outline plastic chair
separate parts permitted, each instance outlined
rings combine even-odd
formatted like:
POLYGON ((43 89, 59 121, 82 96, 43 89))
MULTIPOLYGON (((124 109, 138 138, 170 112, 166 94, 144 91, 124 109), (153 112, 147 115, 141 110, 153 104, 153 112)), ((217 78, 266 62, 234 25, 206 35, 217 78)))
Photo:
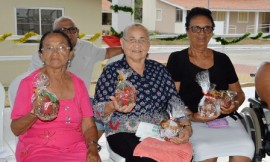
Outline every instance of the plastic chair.
POLYGON ((14 155, 11 149, 6 142, 4 138, 5 137, 5 133, 4 128, 6 126, 6 122, 4 118, 5 112, 5 91, 3 86, 0 82, 0 161, 4 160, 5 161, 6 161, 14 155))
POLYGON ((4 125, 3 120, 4 114, 5 98, 5 91, 3 86, 0 82, 0 151, 1 153, 4 149, 4 144, 3 131, 3 127, 4 125))
POLYGON ((22 79, 29 75, 31 72, 29 71, 27 72, 25 72, 19 75, 11 82, 9 87, 8 90, 8 96, 11 109, 13 108, 13 106, 16 96, 19 85, 22 79))
POLYGON ((29 72, 25 72, 17 76, 10 84, 8 90, 8 97, 10 105, 10 109, 8 114, 5 114, 5 118, 6 126, 4 129, 5 130, 5 134, 4 136, 5 140, 14 153, 15 153, 17 143, 18 139, 17 138, 12 132, 10 128, 11 121, 10 116, 10 114, 12 110, 16 96, 19 85, 22 79, 24 78, 31 73, 30 70, 29 72))
POLYGON ((123 54, 121 54, 116 56, 115 56, 109 59, 106 64, 107 65, 111 63, 122 59, 123 58, 123 54))

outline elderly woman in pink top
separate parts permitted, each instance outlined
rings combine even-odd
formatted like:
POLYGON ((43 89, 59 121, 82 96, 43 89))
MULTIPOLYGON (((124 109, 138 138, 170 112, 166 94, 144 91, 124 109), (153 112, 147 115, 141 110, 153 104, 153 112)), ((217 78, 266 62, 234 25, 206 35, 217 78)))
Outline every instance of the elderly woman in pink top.
MULTIPOLYGON (((66 70, 73 56, 73 47, 70 40, 66 34, 60 31, 54 31, 44 34, 40 41, 39 50, 40 57, 43 62, 43 67, 35 71, 21 81, 17 94, 11 116, 12 119, 11 128, 13 132, 19 139, 16 150, 16 156, 17 162, 46 162, 50 161, 57 162, 101 162, 98 152, 97 135, 97 129, 93 117, 93 112, 89 100, 89 96, 83 81, 73 74, 66 70), (49 83, 46 87, 46 91, 54 94, 57 99, 57 104, 59 108, 55 118, 46 121, 39 115, 40 102, 37 98, 37 91, 36 86, 38 82, 35 76, 47 76, 49 83)), ((52 95, 48 95, 50 100, 52 95)))

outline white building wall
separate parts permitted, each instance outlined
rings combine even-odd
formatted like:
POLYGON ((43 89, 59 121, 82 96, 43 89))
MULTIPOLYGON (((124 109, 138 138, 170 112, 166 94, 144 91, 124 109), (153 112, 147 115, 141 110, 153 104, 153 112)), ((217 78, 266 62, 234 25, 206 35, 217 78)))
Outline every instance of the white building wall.
POLYGON ((214 21, 215 25, 215 27, 214 34, 219 35, 223 35, 224 33, 224 21, 214 21))
MULTIPOLYGON (((123 31, 126 26, 131 24, 132 22, 133 24, 133 15, 130 14, 130 12, 117 11, 119 12, 115 13, 117 12, 112 12, 112 27, 119 33, 123 31)), ((112 3, 114 5, 122 6, 133 7, 133 1, 131 0, 113 0, 112 3)))
POLYGON ((156 0, 144 0, 143 3, 143 11, 142 11, 143 13, 142 24, 151 31, 154 31, 156 27, 155 25, 156 19, 156 0))
POLYGON ((180 34, 185 33, 186 32, 184 27, 183 29, 183 23, 179 22, 176 22, 175 25, 174 30, 175 28, 175 32, 173 33, 180 34))
MULTIPOLYGON (((48 0, 44 1, 38 0, 0 0, 0 10, 2 14, 0 18, 0 35, 7 33, 11 33, 16 36, 16 8, 64 8, 64 15, 72 17, 75 21, 80 30, 80 32, 91 35, 102 31, 101 16, 101 1, 99 0, 48 0)), ((7 38, 8 39, 0 43, 0 57, 6 57, 4 56, 13 57, 27 57, 27 59, 18 61, 0 61, 0 81, 4 86, 8 86, 13 79, 18 75, 28 70, 30 62, 30 56, 38 50, 38 43, 25 43, 17 44, 7 38)), ((101 45, 101 39, 95 41, 94 44, 101 45)))

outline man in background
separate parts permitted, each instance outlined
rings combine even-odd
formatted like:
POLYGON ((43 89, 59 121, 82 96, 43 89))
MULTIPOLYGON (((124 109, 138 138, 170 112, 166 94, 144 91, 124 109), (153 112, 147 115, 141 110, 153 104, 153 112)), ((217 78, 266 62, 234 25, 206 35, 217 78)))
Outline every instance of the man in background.
MULTIPOLYGON (((72 18, 64 16, 62 16, 55 20, 53 26, 53 30, 61 30, 67 34, 71 40, 72 44, 74 47, 74 56, 70 63, 70 64, 67 68, 68 71, 72 72, 82 79, 84 82, 87 89, 89 90, 95 63, 96 63, 105 59, 109 59, 113 57, 122 53, 122 49, 121 47, 117 47, 101 48, 96 46, 90 42, 83 40, 78 39, 79 35, 79 29, 72 18)), ((46 66, 41 60, 39 56, 38 52, 37 52, 33 54, 31 62, 29 69, 29 71, 31 70, 37 69, 43 66, 46 66)), ((99 139, 103 132, 103 123, 100 123, 96 122, 97 127, 99 131, 98 132, 98 138, 99 136, 99 139)))
MULTIPOLYGON (((72 18, 63 16, 54 21, 53 28, 53 30, 61 30, 65 32, 70 38, 75 51, 73 59, 72 59, 70 64, 67 69, 72 72, 74 73, 81 78, 84 82, 88 90, 89 90, 92 75, 94 68, 95 63, 101 61, 105 59, 109 59, 112 57, 122 53, 122 49, 121 47, 117 47, 101 48, 96 46, 90 42, 83 40, 78 39, 79 35, 79 29, 76 25, 72 18)), ((44 66, 39 56, 38 52, 37 52, 33 54, 31 63, 29 69, 30 70, 38 69, 39 68, 43 66, 44 66)))

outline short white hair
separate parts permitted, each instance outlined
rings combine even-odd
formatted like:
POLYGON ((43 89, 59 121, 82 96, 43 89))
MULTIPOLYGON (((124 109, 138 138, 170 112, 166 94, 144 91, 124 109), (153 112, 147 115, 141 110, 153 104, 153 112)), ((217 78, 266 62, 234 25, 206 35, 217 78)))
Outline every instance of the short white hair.
POLYGON ((58 28, 59 22, 66 20, 69 20, 73 22, 74 26, 76 26, 76 24, 72 18, 67 16, 62 16, 56 19, 55 20, 53 24, 53 30, 55 30, 59 28, 59 26, 58 28))
POLYGON ((142 27, 145 31, 147 34, 148 39, 150 36, 149 32, 147 28, 141 24, 136 23, 134 24, 129 25, 126 27, 125 28, 123 32, 123 37, 124 39, 129 29, 133 27, 142 27))

